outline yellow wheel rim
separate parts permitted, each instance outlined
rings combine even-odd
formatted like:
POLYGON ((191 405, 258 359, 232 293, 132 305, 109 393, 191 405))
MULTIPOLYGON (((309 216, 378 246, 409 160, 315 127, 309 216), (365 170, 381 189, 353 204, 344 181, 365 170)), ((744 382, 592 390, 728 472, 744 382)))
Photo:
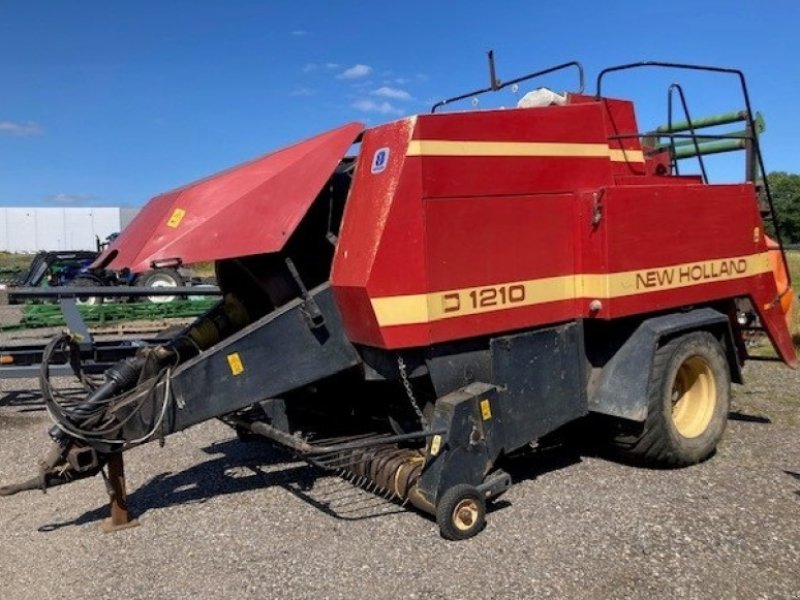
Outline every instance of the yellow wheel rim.
POLYGON ((471 499, 465 499, 458 503, 454 509, 452 516, 453 523, 460 531, 467 531, 473 526, 478 519, 479 511, 477 503, 471 499))
POLYGON ((679 434, 686 438, 696 438, 705 432, 712 418, 716 403, 716 384, 713 372, 705 359, 699 356, 695 356, 687 359, 682 363, 677 372, 672 387, 672 416, 673 422, 679 434))

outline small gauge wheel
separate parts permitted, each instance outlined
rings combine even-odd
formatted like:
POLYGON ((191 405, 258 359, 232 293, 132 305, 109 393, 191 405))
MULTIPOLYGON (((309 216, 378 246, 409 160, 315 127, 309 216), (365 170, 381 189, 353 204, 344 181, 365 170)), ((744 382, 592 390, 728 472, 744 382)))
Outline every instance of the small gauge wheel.
POLYGON ((440 529, 440 533, 445 539, 454 540, 463 540, 474 536, 485 528, 486 504, 481 493, 473 486, 466 484, 459 484, 448 489, 442 496, 437 505, 436 513, 437 523, 440 529))

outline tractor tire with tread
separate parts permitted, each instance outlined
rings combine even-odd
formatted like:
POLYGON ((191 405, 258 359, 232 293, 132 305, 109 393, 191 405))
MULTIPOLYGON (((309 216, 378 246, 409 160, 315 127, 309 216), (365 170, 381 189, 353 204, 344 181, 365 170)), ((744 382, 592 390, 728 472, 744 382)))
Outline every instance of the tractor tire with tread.
POLYGON ((726 426, 730 403, 730 371, 725 354, 718 340, 707 331, 695 331, 672 339, 657 349, 654 355, 648 391, 648 412, 646 420, 634 432, 628 431, 615 437, 614 444, 624 456, 647 466, 676 468, 699 463, 713 454, 726 426))
MULTIPOLYGON (((88 275, 83 275, 78 277, 77 277, 68 283, 68 286, 77 288, 84 287, 102 287, 105 285, 103 281, 95 277, 88 275)), ((75 297, 76 304, 88 306, 96 306, 104 303, 105 298, 101 296, 91 296, 87 297, 75 297)))
MULTIPOLYGON (((161 268, 148 271, 137 276, 132 285, 138 287, 184 287, 185 283, 183 278, 176 269, 168 268, 161 268)), ((154 303, 170 302, 176 298, 176 296, 147 296, 145 300, 154 303)))

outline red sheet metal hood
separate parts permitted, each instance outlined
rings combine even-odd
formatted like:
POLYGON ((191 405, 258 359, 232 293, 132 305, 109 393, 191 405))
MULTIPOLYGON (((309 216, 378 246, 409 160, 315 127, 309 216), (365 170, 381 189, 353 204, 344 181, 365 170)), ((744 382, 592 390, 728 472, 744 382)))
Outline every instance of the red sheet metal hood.
POLYGON ((361 123, 351 123, 341 127, 153 198, 96 261, 94 265, 116 270, 127 268, 134 272, 142 272, 152 268, 153 262, 178 259, 185 264, 279 251, 297 226, 341 159, 363 129, 361 123))

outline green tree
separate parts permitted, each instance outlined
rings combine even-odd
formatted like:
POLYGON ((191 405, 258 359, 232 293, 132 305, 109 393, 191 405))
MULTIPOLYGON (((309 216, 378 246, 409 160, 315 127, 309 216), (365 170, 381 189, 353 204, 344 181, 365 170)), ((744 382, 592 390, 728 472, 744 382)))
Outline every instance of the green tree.
POLYGON ((781 171, 776 171, 768 174, 767 178, 773 201, 778 225, 784 242, 793 244, 800 243, 800 175, 781 171))

